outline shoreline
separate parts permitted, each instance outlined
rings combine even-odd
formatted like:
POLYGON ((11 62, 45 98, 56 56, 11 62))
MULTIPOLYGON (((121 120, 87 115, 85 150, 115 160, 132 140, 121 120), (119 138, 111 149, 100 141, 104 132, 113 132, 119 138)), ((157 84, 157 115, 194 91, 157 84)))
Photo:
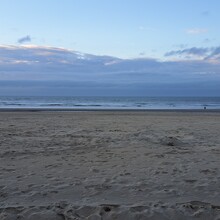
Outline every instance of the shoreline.
POLYGON ((101 109, 81 108, 73 109, 75 108, 0 108, 0 112, 135 112, 133 113, 138 112, 199 112, 197 113, 213 112, 217 113, 220 112, 220 109, 104 109, 106 108, 101 109))

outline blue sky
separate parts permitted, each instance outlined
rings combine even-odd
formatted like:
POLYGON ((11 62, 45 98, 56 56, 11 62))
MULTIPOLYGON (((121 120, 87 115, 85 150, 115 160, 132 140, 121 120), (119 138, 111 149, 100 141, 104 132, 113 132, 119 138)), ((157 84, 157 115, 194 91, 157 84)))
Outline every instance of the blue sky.
POLYGON ((29 94, 40 95, 44 94, 77 95, 143 95, 216 96, 220 94, 220 0, 83 0, 0 0, 0 95, 22 95, 29 94))
POLYGON ((164 59, 164 53, 179 47, 201 47, 216 46, 220 45, 220 31, 219 24, 220 16, 219 12, 220 6, 220 0, 214 0, 205 1, 197 0, 111 0, 18 0, 0 0, 0 12, 1 16, 0 23, 0 43, 13 45, 17 43, 18 39, 29 35, 31 39, 31 44, 61 47, 98 55, 110 55, 125 58, 131 58, 143 56, 164 59))

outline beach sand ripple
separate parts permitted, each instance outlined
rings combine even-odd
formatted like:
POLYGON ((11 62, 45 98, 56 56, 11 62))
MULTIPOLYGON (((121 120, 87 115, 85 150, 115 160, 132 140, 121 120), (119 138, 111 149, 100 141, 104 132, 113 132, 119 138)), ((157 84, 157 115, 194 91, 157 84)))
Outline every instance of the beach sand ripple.
POLYGON ((0 112, 0 220, 22 219, 37 220, 88 219, 93 220, 106 219, 154 219, 158 220, 163 219, 204 219, 215 220, 220 219, 220 134, 220 113, 207 111, 201 112, 167 112, 163 111, 141 112, 110 111, 80 112, 43 112, 0 112))

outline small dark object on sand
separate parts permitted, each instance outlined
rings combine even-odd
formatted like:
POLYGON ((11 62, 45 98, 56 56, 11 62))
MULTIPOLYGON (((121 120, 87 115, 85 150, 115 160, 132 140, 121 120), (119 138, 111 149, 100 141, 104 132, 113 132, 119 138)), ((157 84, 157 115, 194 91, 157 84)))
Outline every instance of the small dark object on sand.
POLYGON ((111 208, 109 207, 105 207, 103 208, 105 212, 110 212, 111 210, 111 208))

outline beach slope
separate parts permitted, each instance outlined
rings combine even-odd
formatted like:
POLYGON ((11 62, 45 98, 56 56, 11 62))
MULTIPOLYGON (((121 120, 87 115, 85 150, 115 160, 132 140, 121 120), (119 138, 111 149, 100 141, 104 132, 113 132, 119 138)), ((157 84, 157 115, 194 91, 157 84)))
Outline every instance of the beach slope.
POLYGON ((105 219, 133 220, 138 219, 188 219, 220 219, 220 112, 172 111, 117 111, 55 112, 7 111, 9 112, 0 112, 0 220, 27 219, 33 220, 38 219, 56 220, 69 219, 88 219, 92 220, 105 219))

